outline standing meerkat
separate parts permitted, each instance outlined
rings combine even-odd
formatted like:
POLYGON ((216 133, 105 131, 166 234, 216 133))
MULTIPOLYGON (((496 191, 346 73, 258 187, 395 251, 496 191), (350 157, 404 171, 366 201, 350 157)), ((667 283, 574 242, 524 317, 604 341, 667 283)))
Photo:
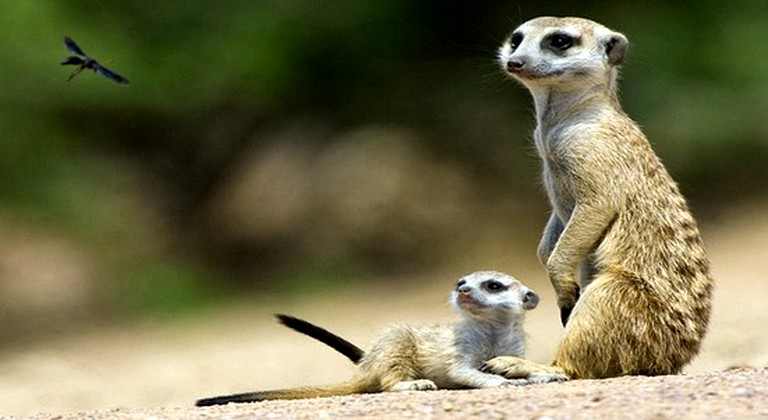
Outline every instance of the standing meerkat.
POLYGON ((511 377, 565 374, 572 378, 601 378, 625 375, 657 375, 678 373, 698 352, 710 318, 712 283, 709 264, 696 224, 683 196, 637 125, 622 111, 617 94, 617 75, 628 48, 628 38, 588 19, 541 17, 525 22, 512 32, 499 51, 499 61, 505 72, 526 87, 533 96, 536 114, 535 144, 542 162, 544 185, 553 209, 537 251, 555 290, 565 331, 550 367, 515 358, 498 357, 486 363, 485 370, 511 377))
POLYGON ((256 392, 209 398, 196 401, 198 406, 217 405, 232 402, 250 402, 279 399, 295 399, 393 391, 496 387, 523 384, 527 380, 510 380, 498 375, 482 372, 478 369, 490 358, 503 355, 523 357, 525 349, 525 336, 523 328, 525 311, 535 308, 539 299, 537 294, 509 275, 490 271, 480 271, 461 278, 451 294, 450 302, 462 317, 455 325, 425 326, 393 325, 375 340, 370 350, 364 353, 354 345, 327 331, 301 320, 283 316, 282 321, 298 321, 299 327, 292 327, 337 349, 359 365, 357 372, 349 381, 336 385, 256 392), (316 329, 308 333, 307 328, 316 329))

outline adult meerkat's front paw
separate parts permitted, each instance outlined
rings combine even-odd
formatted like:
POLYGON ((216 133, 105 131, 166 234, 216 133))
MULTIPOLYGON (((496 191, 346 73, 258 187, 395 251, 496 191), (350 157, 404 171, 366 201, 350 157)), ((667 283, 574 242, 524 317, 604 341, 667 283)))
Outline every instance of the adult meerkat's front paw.
POLYGON ((572 287, 565 287, 560 290, 558 294, 558 305, 560 309, 561 323, 565 327, 570 318, 570 316, 580 296, 580 289, 578 285, 572 282, 571 281, 572 287))
POLYGON ((499 375, 509 379, 524 379, 528 377, 530 373, 526 370, 525 361, 526 360, 512 356, 500 356, 489 360, 484 363, 480 370, 484 372, 499 375))
POLYGON ((481 367, 482 371, 506 377, 506 378, 516 380, 524 380, 529 384, 534 384, 565 381, 570 379, 560 367, 549 365, 544 365, 513 356, 500 356, 489 360, 481 367))

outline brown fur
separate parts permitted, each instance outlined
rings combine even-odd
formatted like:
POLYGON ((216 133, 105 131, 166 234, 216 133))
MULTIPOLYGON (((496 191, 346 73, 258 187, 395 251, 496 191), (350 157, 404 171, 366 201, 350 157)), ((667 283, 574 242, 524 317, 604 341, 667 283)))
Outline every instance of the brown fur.
MULTIPOLYGON (((537 129, 534 135, 543 166, 544 181, 553 211, 539 247, 539 254, 555 290, 566 330, 551 366, 543 366, 517 358, 497 358, 487 362, 485 369, 511 378, 565 374, 572 378, 603 378, 624 375, 657 375, 678 373, 698 352, 709 321, 713 283, 709 273, 709 264, 696 223, 680 191, 639 128, 621 109, 616 91, 617 68, 629 47, 625 36, 584 18, 536 18, 521 25, 500 50, 500 61, 506 71, 530 90, 536 104, 537 129), (564 32, 575 37, 569 48, 550 47, 552 33, 564 32)), ((563 45, 562 38, 551 45, 563 45)))

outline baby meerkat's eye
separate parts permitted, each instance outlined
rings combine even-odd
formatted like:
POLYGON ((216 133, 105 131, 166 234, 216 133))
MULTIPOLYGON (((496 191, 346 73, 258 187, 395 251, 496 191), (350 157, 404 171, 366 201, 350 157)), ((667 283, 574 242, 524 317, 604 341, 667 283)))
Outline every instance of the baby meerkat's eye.
POLYGON ((567 50, 573 46, 575 41, 573 37, 567 34, 561 33, 554 33, 549 38, 549 43, 550 47, 563 51, 567 50))
POLYGON ((512 49, 515 49, 522 43, 523 39, 523 35, 518 32, 514 32, 511 36, 509 40, 510 45, 512 49))
POLYGON ((462 280, 464 279, 460 280, 459 280, 456 285, 456 289, 457 289, 466 284, 466 280, 462 280))
POLYGON ((496 293, 505 291, 509 288, 506 285, 498 281, 494 280, 490 280, 485 282, 484 281, 483 285, 486 290, 490 292, 496 293))

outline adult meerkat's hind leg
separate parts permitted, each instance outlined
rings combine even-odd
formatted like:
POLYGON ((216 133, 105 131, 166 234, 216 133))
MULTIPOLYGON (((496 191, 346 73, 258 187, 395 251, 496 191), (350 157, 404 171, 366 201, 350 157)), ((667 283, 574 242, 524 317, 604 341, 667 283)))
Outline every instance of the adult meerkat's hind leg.
POLYGON ((491 373, 505 377, 509 379, 525 379, 529 384, 536 383, 544 383, 565 381, 570 379, 561 368, 556 366, 539 364, 522 358, 511 356, 499 356, 485 362, 481 369, 484 372, 491 373))

